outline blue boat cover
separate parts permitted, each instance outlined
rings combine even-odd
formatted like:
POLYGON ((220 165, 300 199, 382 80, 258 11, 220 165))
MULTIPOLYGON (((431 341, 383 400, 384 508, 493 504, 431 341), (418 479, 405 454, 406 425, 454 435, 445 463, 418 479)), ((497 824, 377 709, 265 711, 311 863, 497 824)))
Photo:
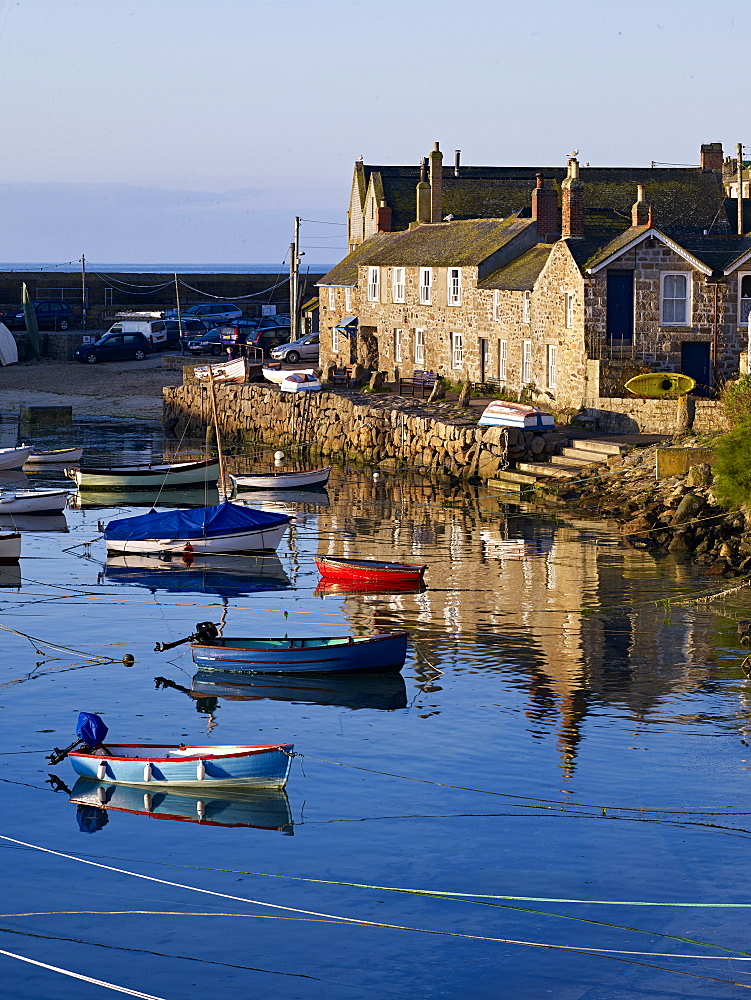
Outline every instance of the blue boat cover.
POLYGON ((177 509, 160 513, 155 511, 132 517, 112 520, 105 527, 104 536, 105 540, 189 539, 211 537, 218 537, 277 526, 288 522, 292 519, 287 515, 262 511, 226 501, 218 505, 186 509, 177 509))
POLYGON ((80 712, 78 717, 76 733, 79 738, 92 748, 98 747, 106 737, 109 728, 97 714, 85 712, 80 712))

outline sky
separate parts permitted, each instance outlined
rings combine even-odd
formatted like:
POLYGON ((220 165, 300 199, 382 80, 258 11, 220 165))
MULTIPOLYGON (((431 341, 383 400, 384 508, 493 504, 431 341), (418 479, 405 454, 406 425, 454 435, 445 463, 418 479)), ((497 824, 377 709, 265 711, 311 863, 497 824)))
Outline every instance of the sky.
POLYGON ((751 147, 745 82, 751 3, 709 6, 702 0, 538 0, 530 4, 497 0, 377 0, 44 0, 0 0, 0 261, 61 262, 81 258, 100 263, 282 263, 287 256, 295 215, 303 218, 300 241, 310 265, 329 265, 345 255, 346 213, 354 162, 414 164, 439 141, 449 163, 459 147, 464 165, 564 165, 572 148, 591 165, 698 164, 700 143, 720 141, 729 155, 740 141, 751 147))

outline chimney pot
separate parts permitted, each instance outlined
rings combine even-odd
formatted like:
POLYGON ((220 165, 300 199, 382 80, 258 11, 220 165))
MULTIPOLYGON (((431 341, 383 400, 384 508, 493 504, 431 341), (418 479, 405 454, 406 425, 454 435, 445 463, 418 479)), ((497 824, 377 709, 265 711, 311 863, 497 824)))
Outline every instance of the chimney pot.
POLYGON ((454 176, 459 178, 460 172, 460 158, 461 150, 455 150, 455 155, 454 176))
POLYGON ((438 152, 440 151, 439 142, 435 141, 433 145, 433 152, 438 152))

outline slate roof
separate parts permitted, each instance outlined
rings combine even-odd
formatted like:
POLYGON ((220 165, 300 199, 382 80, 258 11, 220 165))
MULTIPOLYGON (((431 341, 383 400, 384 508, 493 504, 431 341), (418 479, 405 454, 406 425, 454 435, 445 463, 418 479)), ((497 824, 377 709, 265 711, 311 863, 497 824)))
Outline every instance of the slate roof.
POLYGON ((482 280, 478 282, 478 287, 484 289, 524 290, 532 290, 553 249, 553 244, 537 244, 507 265, 497 270, 482 280))
MULTIPOLYGON (((721 177, 713 172, 703 172, 696 168, 653 168, 647 167, 605 168, 580 166, 580 177, 583 182, 585 210, 619 212, 630 222, 631 207, 636 199, 636 184, 644 183, 646 202, 653 204, 655 224, 664 229, 679 226, 719 233, 734 231, 729 216, 735 201, 726 209, 721 177)), ((560 185, 567 172, 565 167, 460 167, 460 177, 454 177, 453 167, 443 167, 443 215, 453 214, 457 219, 482 218, 504 218, 514 213, 528 211, 538 170, 543 172, 547 184, 556 188, 560 199, 560 185)), ((373 178, 391 210, 393 230, 405 230, 415 218, 416 202, 416 186, 419 179, 419 167, 363 166, 364 177, 373 178)))
POLYGON ((476 219, 421 225, 408 231, 378 235, 382 238, 369 241, 370 250, 361 262, 381 266, 464 266, 478 265, 533 225, 530 219, 520 220, 514 217, 507 219, 476 219))

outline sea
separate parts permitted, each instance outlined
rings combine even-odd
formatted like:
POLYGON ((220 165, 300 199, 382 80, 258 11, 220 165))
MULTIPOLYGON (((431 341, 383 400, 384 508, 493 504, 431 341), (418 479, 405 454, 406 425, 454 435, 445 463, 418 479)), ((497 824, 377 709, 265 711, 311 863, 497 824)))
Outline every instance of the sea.
MULTIPOLYGON (((138 494, 73 493, 65 515, 1 521, 23 531, 21 563, 0 567, 0 792, 1 796, 0 995, 18 1000, 95 1000, 113 992, 169 1000, 192 996, 289 1000, 498 1000, 747 997, 749 982, 747 859, 751 832, 751 688, 736 622, 751 617, 751 594, 743 582, 706 579, 689 563, 625 546, 616 526, 582 512, 528 505, 485 487, 434 483, 418 469, 388 470, 336 464, 326 491, 252 496, 254 506, 291 513, 294 519, 277 552, 214 561, 108 556, 101 535, 108 521, 150 509, 216 503, 214 489, 138 494), (52 766, 45 757, 73 741, 79 711, 99 713, 113 741, 139 743, 293 743, 296 755, 285 791, 169 790, 77 780, 68 760, 52 766), (156 653, 155 644, 188 636, 199 621, 216 621, 227 635, 253 637, 332 636, 404 629, 410 642, 403 670, 387 675, 303 678, 199 672, 186 645, 156 653), (322 587, 314 558, 320 553, 425 564, 425 586, 408 593, 322 587)), ((158 423, 89 419, 36 435, 38 448, 82 444, 88 463, 196 456, 205 442, 163 438, 158 423)), ((229 453, 229 471, 272 467, 272 450, 253 444, 229 453)), ((6 475, 3 487, 71 485, 61 468, 6 475)), ((285 468, 307 467, 305 449, 287 453, 285 468)))
MULTIPOLYGON (((93 272, 118 273, 198 274, 271 274, 286 273, 289 268, 289 263, 263 264, 213 263, 208 264, 194 263, 142 263, 100 262, 86 258, 86 269, 93 272)), ((26 272, 81 273, 81 258, 77 260, 59 263, 21 262, 0 262, 0 273, 26 272)), ((326 264, 310 263, 301 268, 301 272, 308 271, 315 274, 327 272, 336 261, 332 261, 326 264)))

